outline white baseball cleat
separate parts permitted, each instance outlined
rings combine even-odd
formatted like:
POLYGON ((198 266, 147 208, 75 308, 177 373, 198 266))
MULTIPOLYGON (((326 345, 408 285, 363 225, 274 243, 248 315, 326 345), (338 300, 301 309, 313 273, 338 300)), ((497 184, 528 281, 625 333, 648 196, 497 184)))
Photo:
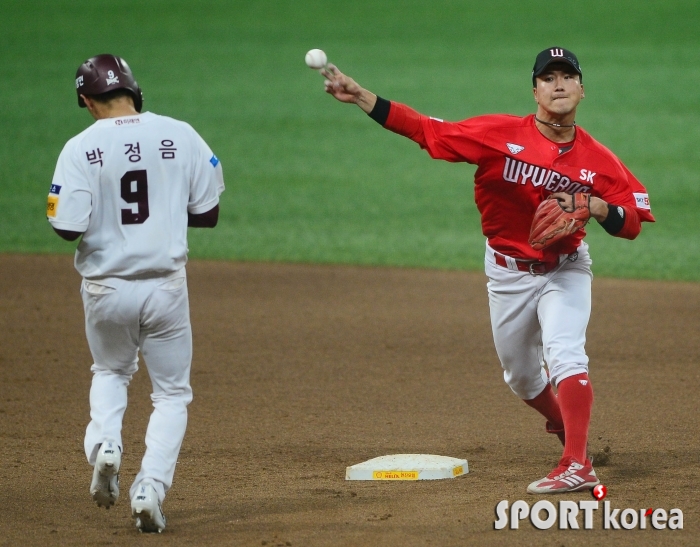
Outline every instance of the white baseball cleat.
POLYGON ((530 484, 527 489, 527 493, 536 494, 561 493, 575 492, 590 489, 600 483, 592 466, 591 462, 587 459, 585 463, 581 464, 574 460, 561 464, 545 477, 530 484))
POLYGON ((162 510, 158 495, 154 487, 149 483, 143 482, 139 484, 135 494, 131 501, 132 513, 132 517, 136 519, 135 525, 140 532, 151 533, 158 533, 162 532, 166 525, 166 520, 162 510))
POLYGON ((90 490, 90 494, 99 507, 104 507, 108 509, 115 504, 119 496, 119 472, 121 461, 121 452, 116 441, 110 440, 105 440, 99 448, 96 458, 90 490))

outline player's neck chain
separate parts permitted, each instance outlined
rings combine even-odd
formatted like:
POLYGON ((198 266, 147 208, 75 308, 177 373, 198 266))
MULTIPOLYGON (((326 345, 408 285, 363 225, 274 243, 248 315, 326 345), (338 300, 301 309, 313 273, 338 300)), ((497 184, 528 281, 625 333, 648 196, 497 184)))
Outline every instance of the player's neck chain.
POLYGON ((550 126, 558 128, 571 128, 576 126, 576 122, 575 121, 570 125, 566 125, 555 123, 546 122, 542 120, 541 120, 535 116, 535 120, 540 123, 550 126))

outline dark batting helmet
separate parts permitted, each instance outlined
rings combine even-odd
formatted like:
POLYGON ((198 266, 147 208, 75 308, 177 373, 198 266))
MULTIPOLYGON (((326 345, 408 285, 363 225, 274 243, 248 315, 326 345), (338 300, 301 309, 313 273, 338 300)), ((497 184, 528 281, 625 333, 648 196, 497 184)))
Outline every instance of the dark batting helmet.
POLYGON ((143 95, 127 63, 120 57, 109 54, 101 54, 86 60, 79 68, 76 74, 76 89, 78 97, 78 103, 80 107, 86 107, 81 95, 89 96, 98 95, 119 89, 125 89, 132 95, 136 111, 141 112, 143 100, 143 95))

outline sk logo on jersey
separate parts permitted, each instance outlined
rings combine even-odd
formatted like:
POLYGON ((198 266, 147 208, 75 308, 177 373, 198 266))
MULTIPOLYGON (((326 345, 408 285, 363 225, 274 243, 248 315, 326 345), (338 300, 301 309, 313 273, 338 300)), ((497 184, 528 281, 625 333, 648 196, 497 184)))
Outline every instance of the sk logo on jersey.
POLYGON ((597 173, 591 171, 586 169, 581 169, 580 174, 580 180, 583 180, 591 183, 591 186, 593 183, 593 178, 597 173))
POLYGON ((511 153, 515 155, 524 150, 524 147, 519 145, 510 143, 506 143, 507 147, 511 153))

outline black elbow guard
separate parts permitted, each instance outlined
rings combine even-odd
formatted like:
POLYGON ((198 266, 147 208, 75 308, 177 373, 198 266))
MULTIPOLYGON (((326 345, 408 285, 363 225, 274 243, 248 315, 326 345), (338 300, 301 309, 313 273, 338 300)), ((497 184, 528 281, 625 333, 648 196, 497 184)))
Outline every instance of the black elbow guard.
POLYGON ((623 207, 611 204, 608 204, 608 213, 607 217, 604 221, 599 223, 608 234, 615 235, 621 231, 625 222, 625 212, 623 207))
POLYGON ((384 126, 388 118, 389 113, 391 104, 390 101, 377 96, 377 100, 375 105, 372 110, 368 115, 375 121, 381 125, 384 126))

